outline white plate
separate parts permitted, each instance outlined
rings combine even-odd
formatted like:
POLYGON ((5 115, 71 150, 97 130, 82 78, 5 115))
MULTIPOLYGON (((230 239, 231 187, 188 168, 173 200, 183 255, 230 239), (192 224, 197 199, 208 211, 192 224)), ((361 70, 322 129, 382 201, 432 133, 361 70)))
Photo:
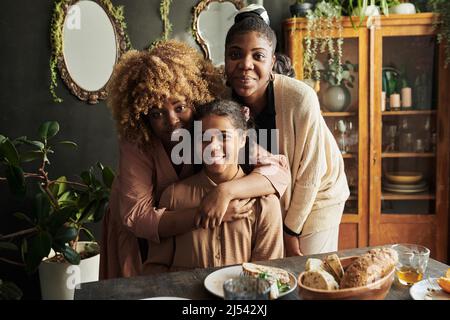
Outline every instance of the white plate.
POLYGON ((191 300, 187 298, 178 297, 162 296, 160 297, 155 297, 140 299, 141 300, 191 300))
POLYGON ((431 283, 427 280, 423 280, 414 284, 410 289, 410 293, 411 297, 415 300, 450 300, 450 295, 442 290, 439 286, 437 282, 437 278, 430 278, 431 283))
MULTIPOLYGON (((243 273, 242 266, 238 265, 239 266, 235 266, 227 267, 223 268, 211 273, 205 278, 204 283, 205 288, 211 293, 217 296, 222 298, 224 297, 223 284, 228 279, 239 276, 243 273)), ((289 284, 291 289, 282 293, 281 292, 279 297, 282 297, 288 294, 297 288, 297 280, 294 274, 289 273, 290 280, 289 284)))

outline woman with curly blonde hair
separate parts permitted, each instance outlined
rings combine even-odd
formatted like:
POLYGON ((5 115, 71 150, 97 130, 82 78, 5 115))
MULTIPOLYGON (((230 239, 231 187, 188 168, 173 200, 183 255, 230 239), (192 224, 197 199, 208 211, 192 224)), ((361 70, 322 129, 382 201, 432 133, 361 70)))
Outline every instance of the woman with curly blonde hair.
POLYGON ((195 107, 213 101, 223 90, 221 74, 194 49, 183 43, 173 40, 157 43, 150 51, 131 51, 125 54, 115 68, 108 86, 108 104, 115 120, 119 136, 120 156, 118 174, 113 184, 108 212, 103 221, 102 248, 100 274, 101 279, 134 276, 146 273, 142 266, 146 258, 141 255, 138 239, 150 240, 154 246, 160 244, 160 238, 170 237, 190 231, 200 226, 214 228, 224 222, 247 217, 250 213, 254 202, 251 198, 272 194, 281 197, 289 182, 289 172, 286 159, 282 156, 274 156, 260 149, 254 170, 247 176, 220 184, 203 197, 200 207, 177 212, 158 207, 159 198, 166 187, 193 174, 193 165, 188 163, 175 164, 170 155, 177 142, 171 140, 172 133, 178 129, 191 129, 195 107))

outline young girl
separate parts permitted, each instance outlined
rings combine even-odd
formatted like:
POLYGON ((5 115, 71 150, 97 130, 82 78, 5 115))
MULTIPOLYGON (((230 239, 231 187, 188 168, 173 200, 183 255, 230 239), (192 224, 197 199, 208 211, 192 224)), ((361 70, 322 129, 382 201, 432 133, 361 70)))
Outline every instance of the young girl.
POLYGON ((225 72, 227 80, 233 91, 233 97, 243 104, 249 107, 257 128, 278 129, 280 153, 286 155, 290 165, 292 183, 281 202, 284 215, 284 236, 287 255, 313 254, 337 250, 339 226, 345 202, 349 195, 349 190, 344 170, 343 158, 333 136, 321 115, 317 96, 313 89, 302 82, 282 75, 273 75, 272 70, 275 60, 276 36, 266 21, 267 12, 261 7, 253 11, 239 13, 235 18, 235 23, 228 32, 225 45, 225 72))
MULTIPOLYGON (((151 243, 149 249, 149 258, 144 267, 145 273, 222 266, 252 261, 275 259, 283 257, 282 219, 279 200, 274 194, 256 198, 251 210, 251 214, 246 218, 225 223, 214 229, 198 229, 177 235, 173 238, 162 239, 159 245, 151 243)), ((246 138, 247 124, 240 105, 232 101, 218 100, 198 108, 194 119, 201 121, 202 129, 204 133, 202 149, 203 168, 200 172, 189 178, 171 185, 163 193, 160 200, 160 205, 170 210, 181 211, 190 208, 199 206, 202 199, 211 189, 222 183, 244 178, 245 174, 239 163, 239 151, 245 144, 246 138)))

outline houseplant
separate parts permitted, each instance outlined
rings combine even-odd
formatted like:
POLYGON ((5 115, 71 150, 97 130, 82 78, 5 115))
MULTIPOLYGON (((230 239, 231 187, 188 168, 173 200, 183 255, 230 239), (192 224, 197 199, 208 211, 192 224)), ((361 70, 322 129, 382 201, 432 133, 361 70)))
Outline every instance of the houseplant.
POLYGON ((430 0, 429 3, 431 7, 433 12, 438 13, 439 15, 435 22, 435 26, 438 31, 438 40, 440 43, 443 42, 445 43, 445 57, 446 55, 445 64, 446 68, 450 62, 450 1, 446 0, 430 0))
POLYGON ((76 147, 76 143, 69 141, 54 141, 59 131, 59 124, 54 121, 49 121, 42 124, 39 129, 39 139, 31 140, 23 136, 13 140, 0 134, 0 165, 4 168, 5 175, 0 180, 7 183, 12 194, 26 205, 32 203, 32 209, 26 213, 18 212, 13 215, 24 221, 28 227, 6 235, 0 235, 0 261, 17 265, 23 267, 30 273, 35 272, 52 250, 56 254, 49 261, 56 262, 67 262, 74 265, 79 265, 82 258, 87 254, 95 254, 99 252, 79 252, 78 240, 82 232, 93 241, 94 237, 87 227, 87 223, 100 221, 108 204, 110 190, 115 173, 109 168, 98 162, 97 166, 102 176, 101 182, 97 177, 94 168, 81 172, 79 181, 70 181, 64 176, 55 179, 51 177, 47 169, 50 164, 50 159, 58 145, 66 145, 76 147), (7 254, 11 250, 16 251, 16 254, 7 254), (25 167, 35 169, 25 171, 25 167))
POLYGON ((315 9, 307 12, 307 25, 305 39, 305 45, 303 61, 304 75, 304 79, 316 81, 320 81, 320 73, 317 62, 317 53, 327 53, 331 63, 335 63, 340 66, 341 65, 343 37, 342 36, 342 30, 341 13, 342 7, 338 4, 326 1, 317 2, 315 9))

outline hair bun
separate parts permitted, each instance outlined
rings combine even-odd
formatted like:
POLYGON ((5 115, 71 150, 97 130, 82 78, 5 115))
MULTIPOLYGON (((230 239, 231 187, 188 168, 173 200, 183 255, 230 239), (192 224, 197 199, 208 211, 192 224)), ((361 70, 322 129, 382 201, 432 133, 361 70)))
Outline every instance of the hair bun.
POLYGON ((248 17, 256 17, 262 19, 266 24, 270 26, 270 20, 268 14, 266 10, 263 6, 255 4, 252 4, 248 6, 241 9, 235 17, 234 22, 235 23, 237 23, 248 17))

